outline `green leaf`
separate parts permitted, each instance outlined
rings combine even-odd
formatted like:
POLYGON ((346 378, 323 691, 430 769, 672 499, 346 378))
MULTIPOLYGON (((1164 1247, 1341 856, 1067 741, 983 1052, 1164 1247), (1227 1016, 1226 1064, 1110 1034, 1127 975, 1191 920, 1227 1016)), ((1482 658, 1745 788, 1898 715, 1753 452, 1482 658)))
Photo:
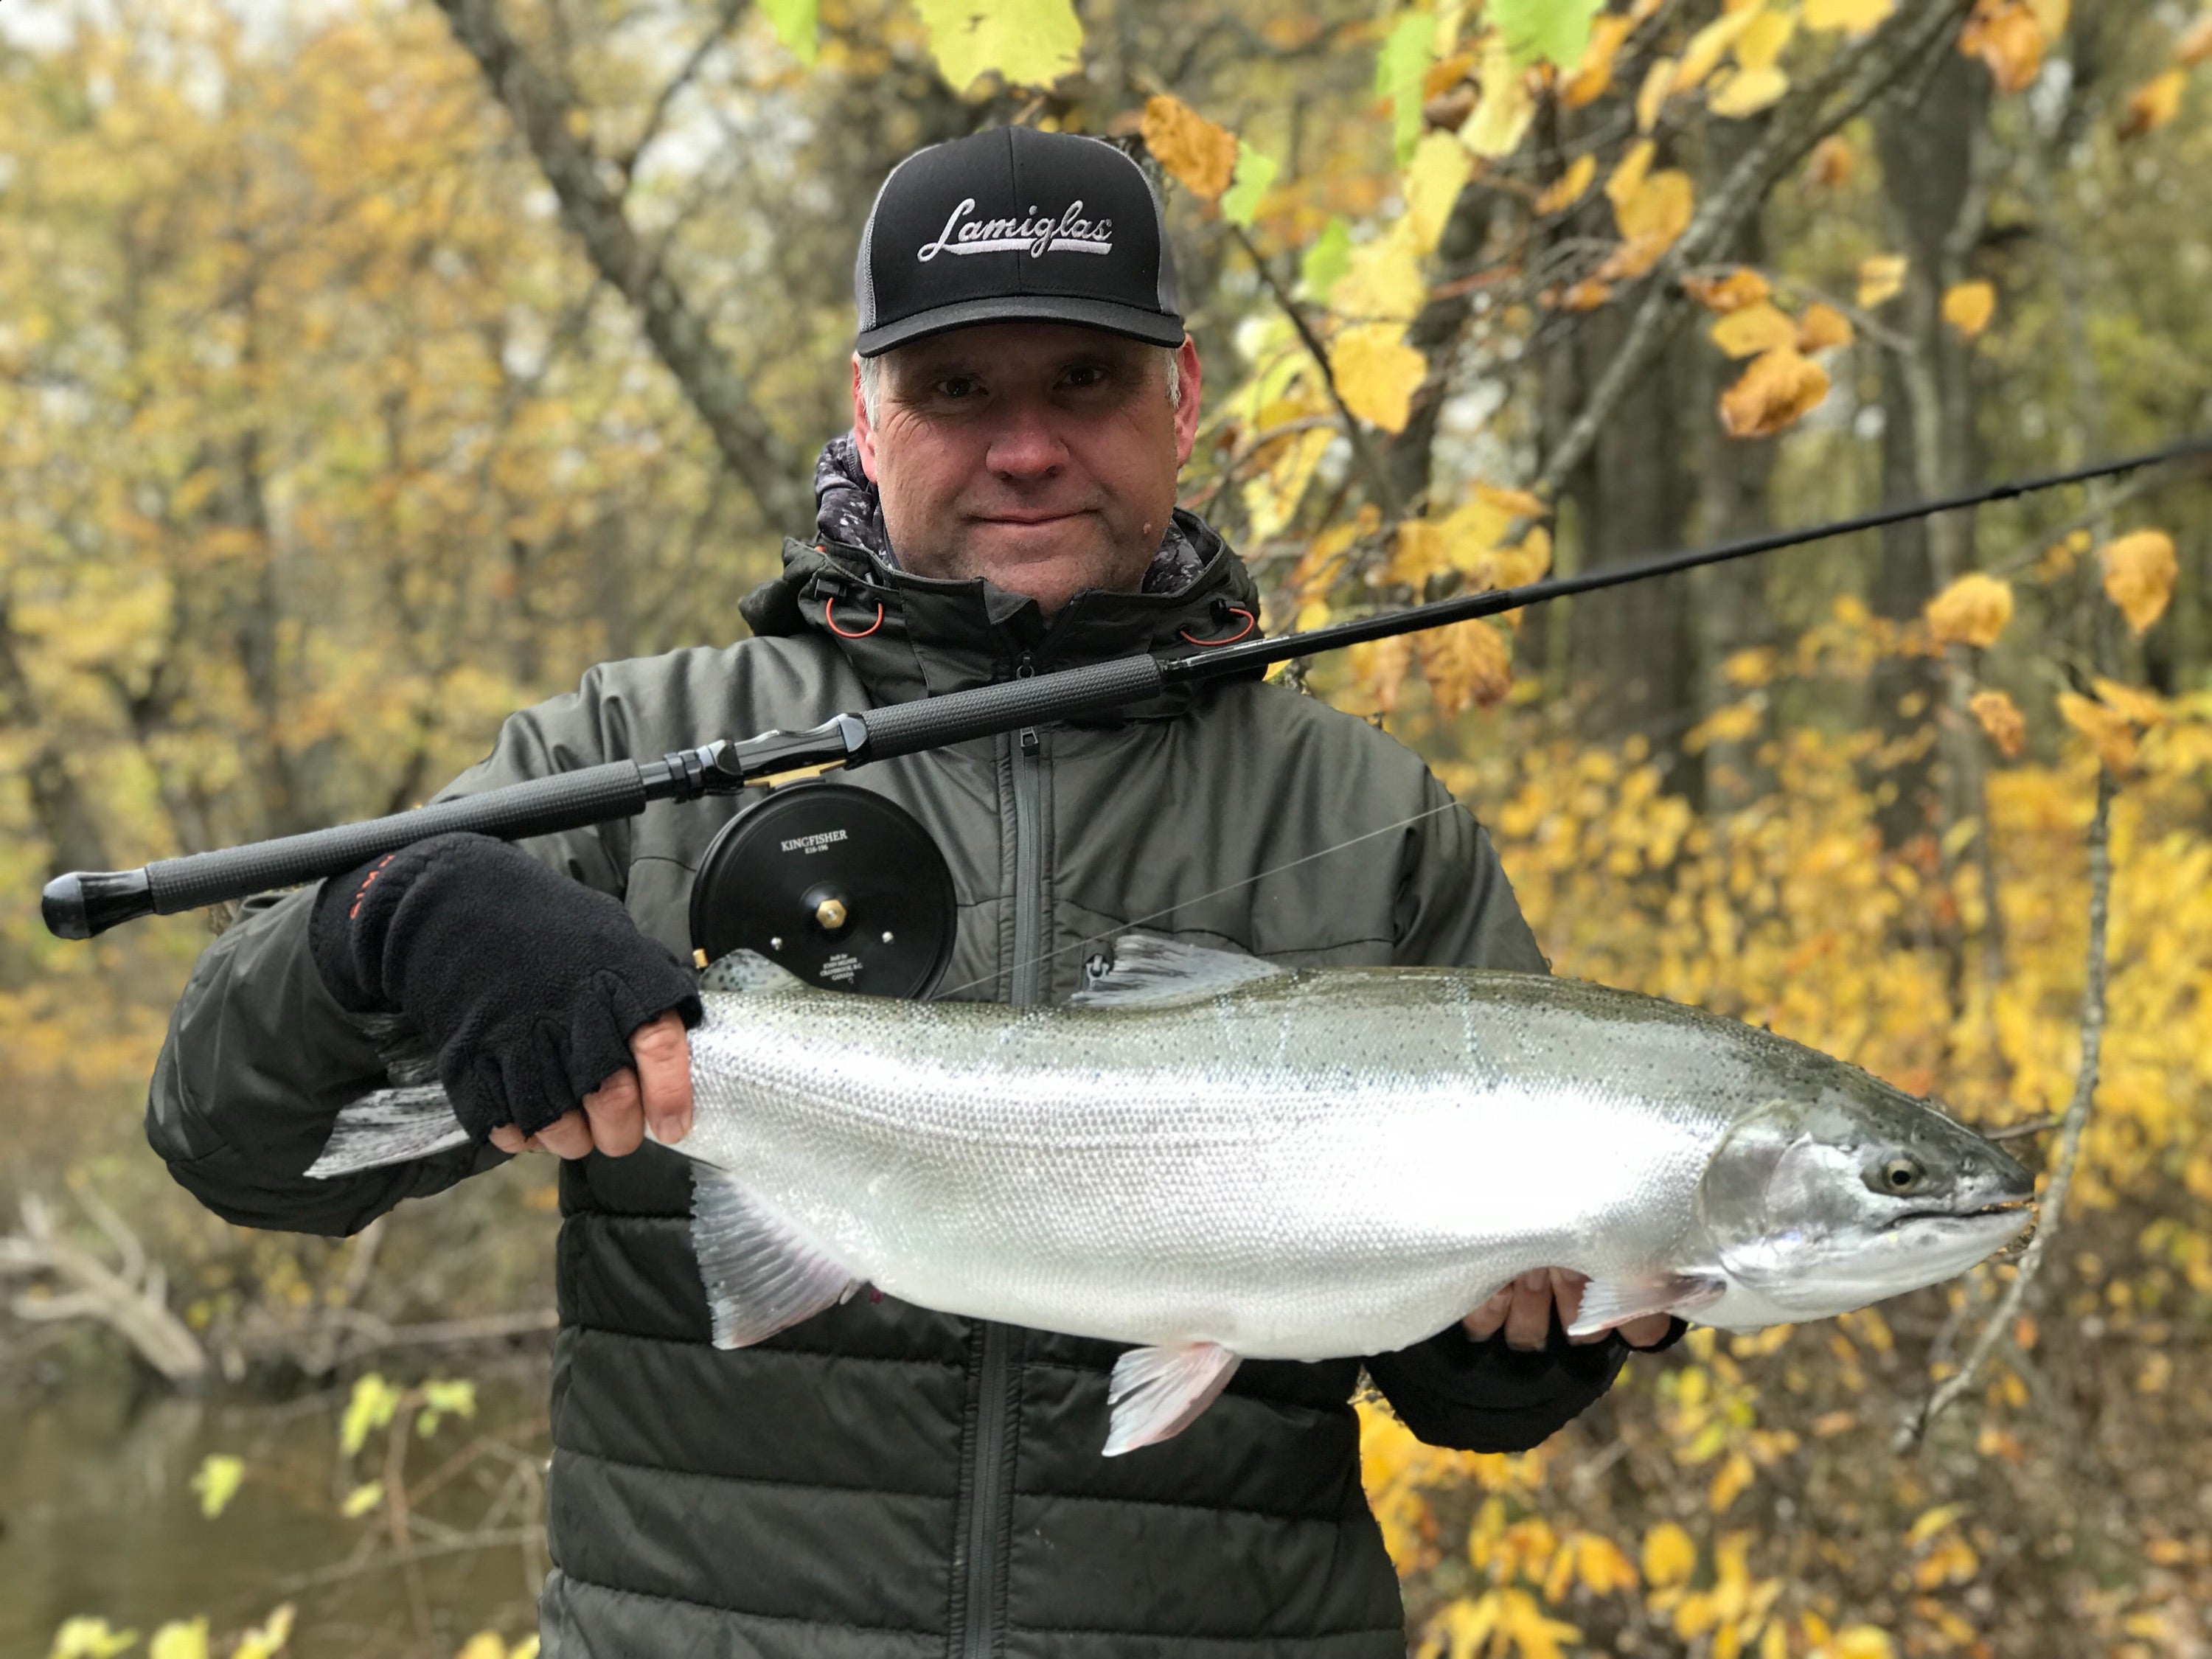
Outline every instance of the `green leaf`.
POLYGON ((1421 132, 1422 81, 1431 63, 1437 21, 1432 14, 1414 10, 1398 18, 1378 52, 1375 86, 1376 93, 1392 101, 1394 139, 1400 166, 1410 156, 1421 132))
POLYGON ((1227 222, 1240 228, 1250 226, 1260 202, 1279 171, 1279 162, 1240 139, 1231 185, 1219 199, 1220 210, 1227 222))
POLYGON ((1486 10, 1487 18, 1503 33, 1517 65, 1541 59, 1569 70, 1579 62, 1587 46, 1591 16, 1601 9, 1605 0, 1491 0, 1486 10))
POLYGON ((376 1508, 382 1501, 385 1489, 383 1481, 380 1480, 368 1482, 353 1488, 341 1503, 340 1514, 347 1519, 356 1518, 376 1508))
POLYGON ((208 1455, 189 1484, 199 1495, 203 1515, 209 1518, 218 1517, 241 1486, 245 1467, 242 1459, 222 1453, 208 1455))
POLYGON ((139 1633, 136 1629, 114 1630, 102 1618, 79 1616, 66 1620, 57 1632, 47 1659, 111 1659, 137 1644, 139 1633))
POLYGON ((763 0, 763 8, 779 42, 805 66, 812 67, 817 54, 817 0, 763 0))
POLYGON ((1352 246, 1348 223, 1341 216, 1333 216, 1301 259, 1300 284, 1305 298, 1326 307, 1337 282, 1346 274, 1350 264, 1352 246))
POLYGON ((928 34, 943 78, 957 91, 964 91, 979 77, 994 70, 1008 85, 1047 86, 1081 67, 1082 28, 1070 0, 914 0, 928 34))
POLYGON ((401 1391, 374 1371, 357 1379, 342 1420, 340 1441, 342 1452, 349 1457, 361 1450, 370 1431, 390 1425, 401 1396, 401 1391))

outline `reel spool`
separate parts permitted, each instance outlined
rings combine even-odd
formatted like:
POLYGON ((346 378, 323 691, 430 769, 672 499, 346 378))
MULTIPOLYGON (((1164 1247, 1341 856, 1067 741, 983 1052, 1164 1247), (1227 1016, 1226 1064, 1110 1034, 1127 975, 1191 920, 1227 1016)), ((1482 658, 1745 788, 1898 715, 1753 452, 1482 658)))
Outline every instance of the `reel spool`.
POLYGON ((943 854, 919 822, 903 808, 872 791, 835 781, 812 780, 777 787, 733 817, 710 842, 694 884, 690 915, 691 943, 709 963, 734 949, 747 949, 821 988, 905 998, 921 998, 933 989, 950 958, 957 916, 953 882, 943 854))

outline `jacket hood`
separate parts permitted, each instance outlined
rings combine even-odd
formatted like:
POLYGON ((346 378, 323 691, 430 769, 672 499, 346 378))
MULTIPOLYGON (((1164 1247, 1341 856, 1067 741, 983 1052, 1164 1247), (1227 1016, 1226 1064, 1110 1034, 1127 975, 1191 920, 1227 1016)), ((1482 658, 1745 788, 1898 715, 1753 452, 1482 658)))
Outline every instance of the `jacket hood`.
MULTIPOLYGON (((757 635, 820 634, 833 641, 878 702, 896 702, 971 688, 1031 672, 1048 672, 1144 652, 1184 653, 1206 642, 1249 637, 1260 608, 1256 587, 1240 558, 1199 515, 1179 507, 1140 592, 1085 590, 1048 620, 1034 599, 1006 592, 983 579, 945 580, 920 577, 900 568, 883 532, 879 504, 850 456, 850 437, 832 441, 817 471, 818 533, 814 542, 786 541, 781 576, 763 584, 741 601, 740 612, 757 635)), ((1127 714, 1155 718, 1180 711, 1188 696, 1173 694, 1127 714)))

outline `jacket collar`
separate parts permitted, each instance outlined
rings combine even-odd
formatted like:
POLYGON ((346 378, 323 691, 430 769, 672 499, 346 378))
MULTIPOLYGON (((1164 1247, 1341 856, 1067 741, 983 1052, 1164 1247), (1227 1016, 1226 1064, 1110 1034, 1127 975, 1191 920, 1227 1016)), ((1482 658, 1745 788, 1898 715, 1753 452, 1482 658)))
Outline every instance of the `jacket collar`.
MULTIPOLYGON (((1215 532, 1194 514, 1178 507, 1162 557, 1181 543, 1172 591, 1130 592, 1086 590, 1048 621, 1034 599, 1008 593, 981 579, 942 580, 921 577, 896 568, 888 553, 823 534, 813 542, 786 541, 783 574, 746 596, 740 611, 757 635, 820 634, 834 641, 878 702, 900 702, 1143 652, 1182 654, 1209 642, 1248 636, 1259 609, 1256 587, 1242 562, 1215 532)), ((817 470, 825 527, 863 522, 872 504, 862 497, 831 498, 817 470)), ((1127 714, 1158 718, 1180 712, 1188 697, 1173 695, 1127 714)), ((1158 562, 1148 584, 1168 574, 1158 562)))

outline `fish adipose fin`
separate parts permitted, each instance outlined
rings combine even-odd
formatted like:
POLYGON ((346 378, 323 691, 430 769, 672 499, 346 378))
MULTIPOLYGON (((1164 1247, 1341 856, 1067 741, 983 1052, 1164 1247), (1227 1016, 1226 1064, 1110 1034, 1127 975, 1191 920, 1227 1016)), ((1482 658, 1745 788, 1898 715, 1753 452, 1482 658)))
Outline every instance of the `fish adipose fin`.
POLYGON ((316 1161, 304 1173, 311 1178, 327 1179, 416 1159, 467 1145, 471 1138, 455 1117, 443 1086, 433 1082, 380 1089, 343 1108, 334 1121, 330 1139, 316 1161))
POLYGON ((1285 974, 1289 969, 1255 957, 1193 945, 1182 940, 1133 931, 1122 935, 1114 942, 1112 967, 1095 975, 1070 1000, 1069 1006, 1095 1009, 1156 1007, 1206 998, 1240 986, 1285 974))
POLYGON ((810 988, 804 981, 752 951, 734 950, 716 959, 699 974, 700 991, 761 995, 805 992, 810 988))
POLYGON ((1637 1318, 1662 1312, 1685 1316, 1718 1301, 1727 1289, 1724 1281, 1716 1276, 1662 1272, 1638 1278, 1593 1279, 1585 1287, 1577 1318, 1568 1328, 1568 1334, 1577 1337, 1596 1334, 1637 1318))
POLYGON ((1171 1437, 1197 1419, 1227 1385, 1242 1357, 1212 1342, 1199 1342, 1172 1347, 1143 1347, 1126 1352, 1116 1362, 1108 1387, 1111 1416, 1103 1455, 1112 1456, 1171 1437))
POLYGON ((694 1164, 692 1240, 711 1313, 714 1345, 722 1348, 742 1347, 758 1342, 842 1300, 859 1283, 854 1275, 830 1259, 818 1247, 762 1206, 755 1198, 726 1174, 694 1164))

